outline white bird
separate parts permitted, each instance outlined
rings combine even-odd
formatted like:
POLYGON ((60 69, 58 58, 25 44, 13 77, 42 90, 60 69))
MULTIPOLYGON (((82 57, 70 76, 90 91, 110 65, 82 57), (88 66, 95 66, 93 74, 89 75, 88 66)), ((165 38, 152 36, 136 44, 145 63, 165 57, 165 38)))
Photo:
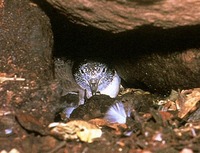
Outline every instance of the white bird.
POLYGON ((75 80, 77 83, 81 88, 86 90, 86 94, 87 98, 89 98, 94 95, 99 94, 104 94, 110 96, 111 98, 115 98, 117 95, 119 91, 121 80, 116 71, 105 64, 100 62, 89 61, 85 61, 74 67, 73 73, 75 80))

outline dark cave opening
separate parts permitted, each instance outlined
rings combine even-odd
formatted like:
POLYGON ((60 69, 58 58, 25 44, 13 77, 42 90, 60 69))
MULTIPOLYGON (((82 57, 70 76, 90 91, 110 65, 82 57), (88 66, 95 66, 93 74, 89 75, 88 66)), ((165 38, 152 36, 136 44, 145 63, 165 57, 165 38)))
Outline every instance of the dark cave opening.
POLYGON ((187 26, 170 29, 164 29, 148 25, 142 27, 138 27, 137 29, 116 34, 115 34, 92 27, 86 27, 81 25, 77 25, 69 22, 65 17, 61 15, 61 20, 57 21, 53 21, 52 24, 54 35, 55 47, 54 56, 67 56, 70 58, 107 58, 109 62, 109 58, 136 58, 145 54, 158 53, 163 54, 167 54, 173 52, 181 52, 187 49, 194 48, 199 48, 200 46, 199 39, 200 41, 200 25, 191 26, 187 26))
MULTIPOLYGON (((137 64, 140 70, 141 66, 141 74, 137 72, 138 77, 134 78, 129 76, 128 81, 130 87, 135 87, 140 88, 154 92, 156 92, 163 89, 164 93, 169 92, 172 87, 176 88, 180 86, 175 82, 180 81, 181 77, 173 80, 173 77, 177 75, 175 72, 172 78, 174 85, 168 87, 168 81, 170 82, 170 77, 166 78, 167 80, 162 79, 163 75, 158 76, 151 75, 156 73, 161 73, 162 69, 154 70, 151 73, 151 68, 153 68, 148 65, 159 65, 155 62, 150 62, 145 65, 137 62, 142 58, 143 62, 154 54, 166 58, 170 54, 177 55, 188 49, 195 48, 200 48, 200 25, 189 26, 185 26, 174 28, 168 29, 164 29, 150 25, 146 25, 133 30, 119 33, 115 34, 92 27, 88 26, 84 26, 73 23, 65 16, 47 3, 43 1, 33 0, 35 2, 46 12, 50 19, 54 36, 54 46, 53 57, 63 57, 72 60, 95 59, 102 60, 109 64, 116 65, 117 62, 123 64, 122 60, 127 62, 131 61, 131 64, 137 64), (146 73, 150 74, 153 78, 158 77, 159 81, 151 79, 155 82, 147 81, 146 73), (154 84, 159 84, 162 88, 154 89, 154 84), (146 72, 142 70, 144 69, 150 69, 146 72), (166 90, 164 91, 163 86, 166 86, 166 90)), ((173 57, 169 61, 169 59, 158 61, 162 63, 159 63, 160 67, 167 67, 168 70, 163 71, 169 72, 170 68, 168 68, 168 61, 173 62, 173 57)), ((178 65, 183 63, 177 62, 173 63, 178 65)), ((177 71, 178 67, 174 69, 177 71)), ((176 67, 175 64, 172 68, 176 67)), ((183 71, 179 71, 178 74, 183 71)), ((135 71, 134 69, 131 71, 135 71)), ((190 73, 188 70, 188 74, 190 73)))
POLYGON ((151 25, 146 25, 133 30, 119 33, 116 34, 92 27, 79 25, 71 22, 69 19, 47 3, 43 1, 33 0, 35 2, 46 12, 50 19, 54 36, 54 56, 67 56, 70 58, 86 58, 99 57, 103 58, 108 57, 121 58, 138 57, 136 56, 154 52, 165 53, 185 50, 189 48, 199 48, 200 46, 199 39, 200 41, 200 25, 188 26, 181 26, 176 28, 168 29, 163 29, 159 27, 155 27, 151 25))

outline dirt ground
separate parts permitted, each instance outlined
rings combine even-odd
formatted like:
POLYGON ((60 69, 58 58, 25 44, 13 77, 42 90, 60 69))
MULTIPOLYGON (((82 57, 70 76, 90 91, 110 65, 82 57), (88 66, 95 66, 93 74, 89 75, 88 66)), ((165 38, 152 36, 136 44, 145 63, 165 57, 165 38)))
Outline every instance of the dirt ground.
MULTIPOLYGON (((37 153, 51 153, 55 152, 60 153, 64 152, 68 153, 116 152, 132 153, 133 152, 143 153, 155 152, 164 153, 168 152, 173 153, 180 152, 185 153, 196 152, 200 152, 200 130, 199 121, 190 115, 198 111, 197 106, 200 99, 200 88, 175 92, 168 97, 162 98, 140 90, 126 90, 120 93, 118 97, 114 99, 101 95, 92 97, 83 105, 74 110, 69 120, 66 118, 64 113, 65 103, 62 99, 59 93, 61 89, 58 82, 52 80, 48 85, 36 90, 29 90, 20 88, 21 81, 13 80, 15 81, 5 81, 0 83, 1 91, 1 100, 0 119, 1 126, 0 129, 0 147, 1 153, 6 152, 15 152, 26 153, 30 152, 37 153), (110 123, 104 119, 105 114, 110 107, 120 100, 124 105, 125 110, 130 109, 130 116, 122 116, 126 118, 126 124, 110 123), (52 128, 48 128, 49 124, 56 121, 67 123, 72 122, 72 125, 63 125, 55 132, 52 128), (86 135, 79 135, 77 131, 86 131, 86 135), (96 137, 95 132, 96 134, 100 128, 102 135, 96 137), (93 129, 97 129, 94 133, 88 131, 93 129), (26 101, 23 99, 26 95, 26 101), (88 138, 84 140, 85 136, 88 138), (188 109, 185 109, 186 105, 188 109)), ((116 109, 119 114, 120 110, 116 109)), ((117 114, 113 113, 114 117, 117 114)))

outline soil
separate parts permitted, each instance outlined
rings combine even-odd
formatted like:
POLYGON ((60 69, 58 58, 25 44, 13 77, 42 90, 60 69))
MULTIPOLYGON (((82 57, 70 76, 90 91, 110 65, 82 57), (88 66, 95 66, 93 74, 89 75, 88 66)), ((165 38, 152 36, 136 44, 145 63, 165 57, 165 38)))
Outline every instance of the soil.
MULTIPOLYGON (((26 89, 20 89, 21 85, 21 82, 15 81, 8 81, 1 83, 1 104, 0 115, 1 119, 0 144, 0 151, 5 150, 8 152, 13 149, 17 149, 21 153, 34 152, 32 153, 46 152, 50 153, 57 152, 73 152, 71 153, 80 152, 132 152, 180 152, 187 149, 194 152, 200 152, 199 143, 199 120, 188 121, 188 117, 179 118, 177 109, 171 110, 163 103, 162 108, 167 108, 167 110, 163 111, 158 110, 161 106, 155 105, 161 98, 146 92, 134 90, 128 92, 114 99, 103 95, 98 95, 91 98, 72 112, 70 119, 60 118, 64 112, 62 111, 66 106, 61 97, 60 92, 62 89, 58 82, 54 81, 40 89, 29 91, 26 89), (94 139, 92 143, 84 142, 79 139, 71 140, 70 139, 64 140, 57 136, 53 135, 48 127, 49 124, 56 121, 65 123, 76 120, 83 120, 89 123, 93 120, 92 124, 96 125, 104 132, 100 138, 94 139), (126 123, 124 124, 110 123, 104 120, 105 114, 108 110, 116 101, 122 101, 125 108, 131 108, 131 115, 126 117, 126 123), (23 102, 19 101, 23 98, 23 102)), ((200 89, 189 90, 188 93, 190 94, 200 89)), ((171 99, 169 98, 164 98, 165 101, 171 99)), ((183 93, 178 95, 183 96, 183 93)), ((176 96, 174 101, 177 101, 176 96)), ((193 98, 196 98, 193 94, 193 98)))

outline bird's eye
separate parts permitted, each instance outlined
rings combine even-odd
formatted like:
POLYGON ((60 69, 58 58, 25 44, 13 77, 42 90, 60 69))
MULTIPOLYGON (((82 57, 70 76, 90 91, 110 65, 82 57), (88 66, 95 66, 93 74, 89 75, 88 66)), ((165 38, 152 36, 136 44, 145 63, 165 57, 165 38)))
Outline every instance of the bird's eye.
POLYGON ((102 71, 104 74, 106 72, 106 68, 104 67, 102 71))
POLYGON ((80 71, 82 75, 84 72, 81 68, 80 71))

